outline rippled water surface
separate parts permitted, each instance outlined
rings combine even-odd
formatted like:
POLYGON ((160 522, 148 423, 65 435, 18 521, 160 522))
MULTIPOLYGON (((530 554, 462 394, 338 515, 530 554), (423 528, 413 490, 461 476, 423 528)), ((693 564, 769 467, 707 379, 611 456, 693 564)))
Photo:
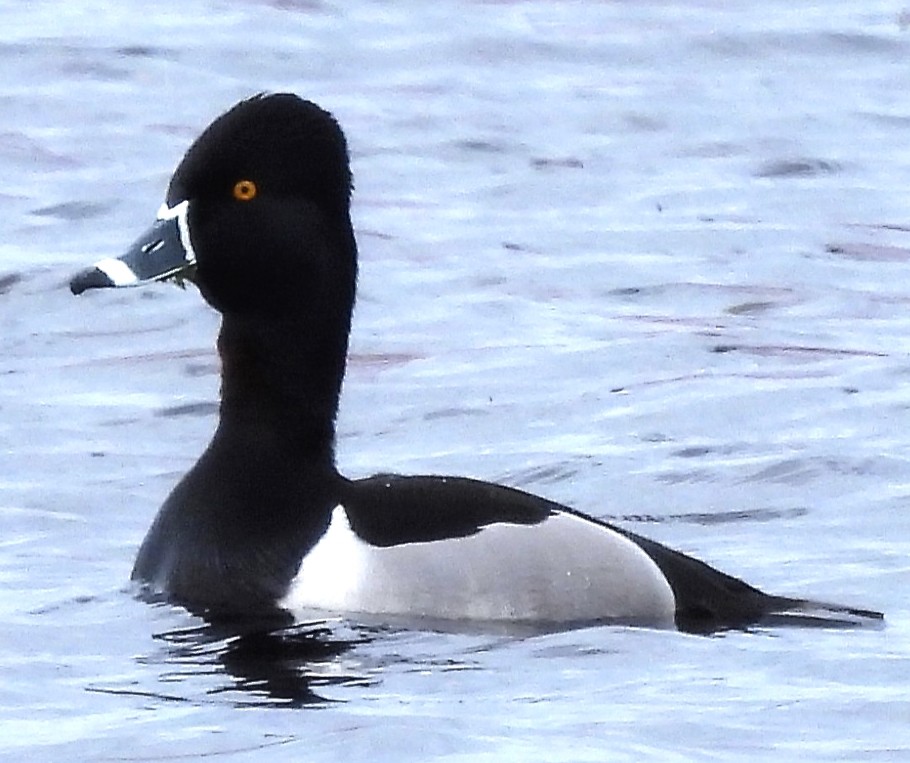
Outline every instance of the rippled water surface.
POLYGON ((627 760, 910 760, 910 522, 910 192, 910 11, 890 2, 764 3, 666 2, 343 3, 242 1, 13 3, 0 2, 0 316, 0 669, 0 754, 9 760, 582 761, 627 760), (288 89, 335 111, 349 135, 357 184, 354 213, 363 259, 350 365, 340 416, 339 463, 350 476, 382 470, 459 473, 507 482, 617 521, 773 591, 865 605, 888 613, 881 631, 771 630, 706 638, 618 627, 560 633, 427 632, 383 624, 327 620, 247 636, 206 626, 180 609, 137 602, 125 585, 136 549, 160 502, 202 449, 215 426, 217 318, 193 291, 162 286, 72 298, 64 284, 75 268, 120 251, 152 220, 171 171, 193 137, 217 114, 252 91, 288 89))

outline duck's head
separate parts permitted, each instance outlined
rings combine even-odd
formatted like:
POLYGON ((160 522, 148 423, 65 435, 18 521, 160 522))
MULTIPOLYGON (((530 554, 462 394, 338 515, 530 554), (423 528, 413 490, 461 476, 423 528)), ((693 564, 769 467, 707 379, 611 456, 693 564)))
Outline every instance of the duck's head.
POLYGON ((208 303, 226 315, 294 318, 352 304, 356 267, 356 250, 349 212, 352 183, 345 137, 334 118, 317 105, 289 94, 260 95, 241 102, 216 119, 194 142, 175 171, 154 225, 119 259, 104 259, 72 278, 71 289, 76 295, 90 288, 130 286, 171 278, 195 283, 208 303))

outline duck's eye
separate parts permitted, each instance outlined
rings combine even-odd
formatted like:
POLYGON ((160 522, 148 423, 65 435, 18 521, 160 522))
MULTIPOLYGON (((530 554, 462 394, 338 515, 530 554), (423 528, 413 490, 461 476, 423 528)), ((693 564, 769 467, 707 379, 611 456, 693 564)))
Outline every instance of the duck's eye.
POLYGON ((239 201, 249 201, 256 197, 258 191, 255 183, 252 180, 244 179, 236 182, 233 188, 232 193, 234 198, 239 201))

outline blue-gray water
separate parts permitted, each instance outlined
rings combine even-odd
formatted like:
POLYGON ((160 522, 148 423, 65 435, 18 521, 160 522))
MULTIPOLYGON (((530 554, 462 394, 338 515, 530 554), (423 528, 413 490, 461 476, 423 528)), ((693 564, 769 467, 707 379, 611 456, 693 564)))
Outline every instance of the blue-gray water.
POLYGON ((0 591, 0 755, 9 760, 466 761, 900 760, 910 758, 910 521, 910 35, 908 11, 891 2, 764 3, 672 2, 339 3, 230 1, 18 3, 0 2, 0 591), (705 638, 636 629, 600 628, 545 635, 419 632, 328 620, 252 645, 212 631, 180 609, 137 602, 125 586, 135 550, 162 499, 203 448, 215 424, 217 319, 194 291, 164 286, 72 298, 64 284, 74 269, 121 250, 151 221, 173 167, 197 132, 234 101, 255 91, 288 89, 334 110, 349 134, 357 186, 354 211, 362 258, 359 300, 340 420, 339 463, 353 477, 377 470, 461 473, 510 483, 622 523, 773 591, 870 606, 888 613, 881 631, 773 630, 705 638))

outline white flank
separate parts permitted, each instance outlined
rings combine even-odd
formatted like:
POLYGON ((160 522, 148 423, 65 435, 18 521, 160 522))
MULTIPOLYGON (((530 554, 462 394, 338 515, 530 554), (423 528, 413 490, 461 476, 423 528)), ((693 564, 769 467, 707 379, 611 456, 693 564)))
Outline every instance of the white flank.
POLYGON ((351 602, 357 600, 357 592, 365 573, 366 552, 371 548, 354 534, 344 509, 340 504, 333 511, 328 529, 302 561, 298 572, 286 597, 278 604, 289 609, 304 607, 337 611, 350 611, 351 602))
POLYGON ((494 524, 469 537, 374 548, 355 536, 343 507, 335 507, 328 530, 305 558, 281 605, 290 610, 324 609, 335 613, 359 613, 456 620, 565 622, 613 619, 667 627, 674 625, 675 601, 671 588, 657 566, 635 543, 606 527, 568 513, 557 514, 537 525, 494 524))

